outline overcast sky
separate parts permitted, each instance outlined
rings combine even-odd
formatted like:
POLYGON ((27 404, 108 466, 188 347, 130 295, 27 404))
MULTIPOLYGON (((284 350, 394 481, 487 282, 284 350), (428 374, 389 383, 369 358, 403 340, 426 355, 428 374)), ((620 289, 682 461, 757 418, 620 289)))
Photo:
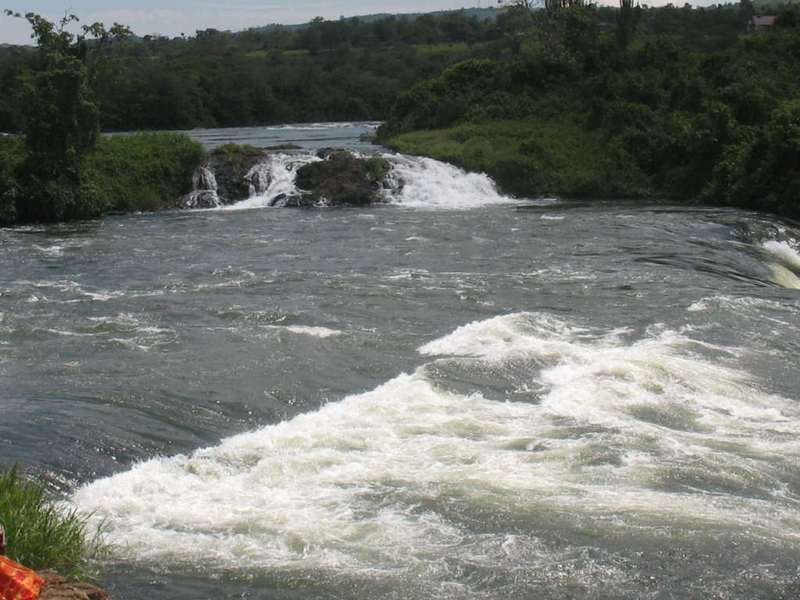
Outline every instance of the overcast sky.
MULTIPOLYGON (((12 0, 0 0, 0 9, 7 8, 21 12, 34 11, 55 20, 68 12, 77 14, 83 22, 101 21, 110 24, 116 21, 129 26, 137 35, 158 34, 173 36, 183 33, 192 34, 198 29, 215 28, 223 30, 239 30, 271 23, 293 24, 306 22, 317 16, 334 19, 340 16, 352 16, 386 12, 396 13, 421 12, 477 6, 494 6, 497 0, 383 0, 250 0, 229 0, 221 3, 208 0, 174 0, 166 7, 164 1, 141 0, 12 0)), ((30 30, 25 21, 0 15, 0 43, 30 43, 30 30)), ((668 0, 650 0, 649 5, 665 4, 668 0)), ((698 4, 707 3, 711 0, 701 0, 698 4)), ((682 0, 672 0, 677 4, 682 4, 682 0)))

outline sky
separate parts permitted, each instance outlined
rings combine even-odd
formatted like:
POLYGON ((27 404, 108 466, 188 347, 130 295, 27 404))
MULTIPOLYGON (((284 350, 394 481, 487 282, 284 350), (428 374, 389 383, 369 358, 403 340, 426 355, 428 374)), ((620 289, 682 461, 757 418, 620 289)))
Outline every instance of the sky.
MULTIPOLYGON (((68 13, 77 14, 83 23, 103 22, 109 25, 116 22, 127 25, 138 35, 157 34, 175 36, 182 34, 192 35, 196 30, 210 28, 237 31, 273 23, 294 24, 307 22, 318 16, 329 19, 378 13, 400 13, 423 12, 481 6, 496 6, 498 0, 260 0, 174 0, 167 5, 162 1, 142 0, 0 0, 0 9, 8 8, 22 13, 32 11, 55 20, 68 13)), ((0 43, 21 44, 31 43, 29 27, 25 21, 0 14, 0 43)), ((699 5, 734 0, 690 0, 692 4, 699 5)), ((653 6, 666 4, 669 0, 642 1, 653 6)), ((599 0, 600 3, 616 3, 616 0, 599 0)), ((685 0, 672 0, 678 6, 685 0)))
MULTIPOLYGON (((14 0, 3 0, 0 7, 22 12, 36 12, 54 20, 69 12, 78 15, 83 23, 99 21, 109 24, 117 22, 127 25, 138 35, 157 34, 173 36, 183 33, 192 34, 199 29, 212 28, 235 31, 273 23, 293 24, 306 22, 319 15, 328 19, 385 12, 397 13, 412 12, 425 12, 479 5, 479 0, 261 0, 235 0, 213 2, 208 0, 174 0, 168 3, 148 0, 14 0)), ((30 43, 30 30, 25 21, 0 15, 0 43, 30 43)), ((494 5, 497 0, 482 0, 482 6, 494 5)))

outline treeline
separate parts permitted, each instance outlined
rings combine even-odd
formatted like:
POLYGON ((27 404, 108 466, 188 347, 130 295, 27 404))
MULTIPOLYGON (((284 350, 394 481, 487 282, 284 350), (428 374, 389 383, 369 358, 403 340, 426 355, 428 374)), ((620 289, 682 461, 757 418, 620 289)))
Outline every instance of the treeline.
POLYGON ((618 12, 614 27, 606 27, 598 8, 578 5, 551 11, 516 11, 520 24, 504 55, 486 60, 470 60, 447 68, 440 76, 418 83, 400 97, 380 135, 401 150, 430 154, 493 174, 510 191, 523 195, 552 193, 597 196, 668 196, 763 209, 800 217, 800 33, 797 8, 782 11, 775 26, 766 31, 747 32, 754 8, 747 0, 739 5, 701 9, 681 8, 639 9, 629 4, 618 12))
MULTIPOLYGON (((101 109, 100 120, 103 130, 175 129, 333 120, 375 120, 384 118, 400 92, 419 80, 433 76, 453 62, 490 53, 492 44, 503 38, 508 27, 503 18, 492 20, 474 18, 463 11, 440 15, 411 18, 391 17, 366 23, 354 18, 328 22, 318 18, 303 28, 275 26, 235 33, 212 30, 198 31, 195 36, 171 39, 154 37, 120 40, 104 49, 105 58, 97 76, 97 94, 101 109)), ((20 83, 36 54, 32 48, 0 48, 0 131, 19 131, 23 128, 20 83)))

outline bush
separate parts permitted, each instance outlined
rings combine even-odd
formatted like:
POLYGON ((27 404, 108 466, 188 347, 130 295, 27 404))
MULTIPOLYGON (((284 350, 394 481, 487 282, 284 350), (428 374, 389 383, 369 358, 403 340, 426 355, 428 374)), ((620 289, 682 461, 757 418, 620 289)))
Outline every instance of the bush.
POLYGON ((83 159, 82 195, 86 203, 103 206, 101 212, 114 211, 124 212, 135 211, 148 211, 175 208, 181 196, 191 191, 193 171, 205 160, 205 153, 201 145, 180 134, 162 133, 150 133, 125 136, 104 137, 99 140, 96 148, 83 159))
POLYGON ((50 499, 41 485, 25 479, 14 469, 0 473, 0 522, 4 525, 7 536, 7 554, 13 560, 35 570, 52 569, 67 577, 79 577, 85 574, 86 560, 98 551, 97 536, 90 534, 85 517, 79 516, 75 511, 62 508, 50 499))

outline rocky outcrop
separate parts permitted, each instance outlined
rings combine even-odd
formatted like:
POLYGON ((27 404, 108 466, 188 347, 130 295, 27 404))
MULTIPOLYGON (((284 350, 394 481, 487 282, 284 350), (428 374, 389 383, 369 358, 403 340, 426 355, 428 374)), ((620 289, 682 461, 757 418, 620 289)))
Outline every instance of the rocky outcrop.
POLYGON ((107 592, 91 584, 72 582, 52 571, 43 571, 38 574, 44 579, 44 586, 39 600, 109 600, 109 596, 107 592))
POLYGON ((250 146, 226 145, 211 152, 207 163, 196 170, 193 180, 194 190, 181 199, 180 206, 187 209, 212 208, 234 203, 256 196, 263 196, 265 206, 298 207, 353 205, 366 205, 384 201, 381 191, 390 168, 389 161, 379 157, 364 158, 347 150, 328 148, 321 150, 314 156, 295 146, 288 145, 261 149, 250 146))
POLYGON ((383 201, 381 194, 384 180, 390 168, 388 161, 379 157, 363 158, 345 150, 324 149, 318 152, 318 157, 323 160, 302 166, 297 172, 296 184, 302 193, 294 199, 294 205, 303 206, 324 205, 328 206, 349 205, 363 206, 383 201))

